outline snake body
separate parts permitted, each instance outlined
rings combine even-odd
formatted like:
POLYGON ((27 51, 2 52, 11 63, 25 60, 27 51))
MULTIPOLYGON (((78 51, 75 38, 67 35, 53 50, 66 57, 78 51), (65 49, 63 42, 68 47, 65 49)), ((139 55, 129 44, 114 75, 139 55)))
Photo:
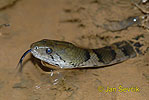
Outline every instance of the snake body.
POLYGON ((50 65, 53 65, 57 68, 78 68, 93 67, 97 67, 110 65, 122 62, 130 58, 132 58, 136 56, 136 54, 135 50, 131 44, 127 41, 123 41, 114 43, 108 46, 103 47, 98 49, 87 49, 75 46, 74 44, 68 42, 52 40, 44 39, 43 40, 33 43, 30 47, 31 54, 36 58, 37 58, 43 62, 50 65))

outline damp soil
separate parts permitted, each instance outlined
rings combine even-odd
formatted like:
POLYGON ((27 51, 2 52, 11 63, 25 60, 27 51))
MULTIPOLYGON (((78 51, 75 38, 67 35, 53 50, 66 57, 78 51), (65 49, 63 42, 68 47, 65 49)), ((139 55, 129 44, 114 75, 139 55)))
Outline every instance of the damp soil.
POLYGON ((5 5, 0 4, 5 9, 0 9, 0 25, 2 25, 0 28, 0 94, 0 100, 147 100, 149 97, 149 53, 147 52, 144 54, 128 60, 122 63, 102 68, 90 69, 83 69, 61 70, 60 72, 56 72, 55 76, 51 77, 51 74, 45 74, 40 71, 38 67, 35 63, 36 61, 30 54, 25 57, 23 66, 24 66, 22 73, 18 73, 16 67, 19 60, 22 55, 25 51, 29 49, 30 45, 34 42, 43 39, 50 39, 66 41, 74 43, 76 45, 86 48, 99 48, 112 43, 123 40, 134 40, 139 41, 145 45, 140 49, 144 51, 146 47, 149 46, 149 31, 135 24, 123 30, 112 32, 101 27, 110 20, 114 20, 119 21, 126 19, 131 16, 139 16, 143 15, 141 11, 136 8, 129 0, 5 0, 5 2, 16 2, 14 3, 5 3, 5 5), (108 87, 113 89, 106 92, 106 90, 108 87), (53 80, 58 79, 57 83, 54 84, 53 80), (133 87, 132 91, 127 90, 133 87), (10 24, 8 25, 3 25, 4 24, 10 24))

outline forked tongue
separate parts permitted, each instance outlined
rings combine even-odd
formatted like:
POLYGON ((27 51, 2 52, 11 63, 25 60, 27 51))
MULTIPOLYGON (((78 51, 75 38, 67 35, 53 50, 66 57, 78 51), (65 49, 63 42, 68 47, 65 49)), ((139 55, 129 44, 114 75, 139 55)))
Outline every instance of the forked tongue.
POLYGON ((20 58, 18 65, 16 66, 19 67, 19 72, 22 72, 22 69, 23 69, 23 64, 22 63, 24 58, 27 54, 31 52, 31 49, 28 50, 22 55, 22 57, 20 58), (19 66, 20 66, 20 67, 19 66))

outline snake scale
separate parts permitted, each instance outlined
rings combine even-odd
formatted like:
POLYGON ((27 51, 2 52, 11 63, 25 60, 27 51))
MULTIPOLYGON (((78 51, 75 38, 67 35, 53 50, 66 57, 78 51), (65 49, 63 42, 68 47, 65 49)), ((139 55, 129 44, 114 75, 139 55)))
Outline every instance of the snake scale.
POLYGON ((98 67, 111 65, 119 63, 124 61, 130 58, 136 57, 137 53, 134 47, 130 41, 122 41, 111 44, 111 45, 96 49, 87 49, 75 46, 74 44, 68 42, 53 40, 52 40, 45 39, 41 40, 31 44, 30 49, 25 52, 21 58, 19 62, 21 65, 20 69, 22 69, 22 62, 24 57, 30 52, 36 58, 40 60, 41 60, 43 65, 51 65, 55 66, 51 68, 60 68, 64 69, 73 68, 79 68, 94 67, 98 67))

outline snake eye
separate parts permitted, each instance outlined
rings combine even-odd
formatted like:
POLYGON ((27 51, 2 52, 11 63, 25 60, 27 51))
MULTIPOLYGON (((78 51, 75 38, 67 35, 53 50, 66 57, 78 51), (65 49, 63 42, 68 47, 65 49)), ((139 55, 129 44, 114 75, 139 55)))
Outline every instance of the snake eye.
POLYGON ((51 54, 52 53, 52 49, 51 48, 47 48, 46 51, 47 54, 51 54))

